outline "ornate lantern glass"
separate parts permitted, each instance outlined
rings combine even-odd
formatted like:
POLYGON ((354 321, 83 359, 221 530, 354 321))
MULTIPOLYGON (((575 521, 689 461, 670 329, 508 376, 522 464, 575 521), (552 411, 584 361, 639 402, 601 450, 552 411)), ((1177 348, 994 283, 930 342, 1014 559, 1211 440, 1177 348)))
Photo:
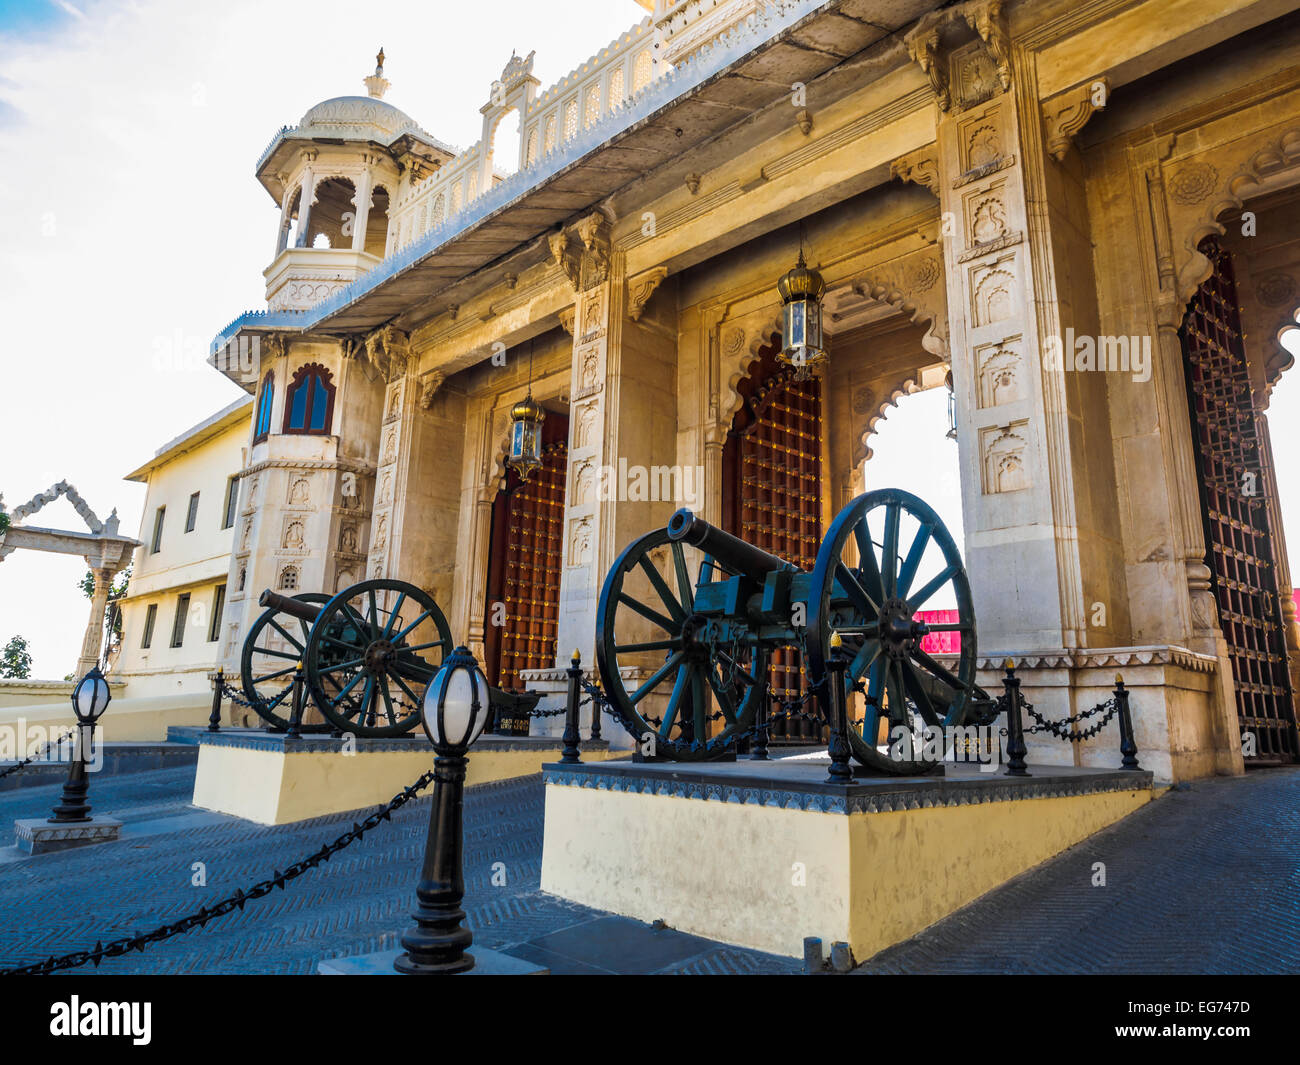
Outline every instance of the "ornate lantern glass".
POLYGON ((541 467, 542 425, 545 419, 545 411, 530 395, 514 406, 511 413, 512 419, 509 452, 507 463, 525 480, 541 467))
POLYGON ((796 266, 779 280, 777 287, 783 301, 782 316, 782 338, 783 348, 779 356, 780 360, 797 368, 803 377, 809 370, 828 360, 829 356, 825 349, 822 325, 822 300, 826 286, 821 274, 816 270, 807 267, 801 250, 796 266))
POLYGON ((463 646, 458 646, 445 661, 426 689, 422 705, 422 723, 427 736, 439 753, 462 754, 473 744, 482 732, 490 713, 488 684, 473 655, 463 646))
POLYGON ((111 694, 108 683, 98 666, 94 666, 78 683, 74 689, 72 697, 73 709, 78 721, 84 725, 92 725, 102 716, 111 700, 111 694))
POLYGON ((947 439, 957 440, 956 404, 954 386, 951 369, 946 372, 944 383, 947 390, 947 408, 949 428, 946 434, 947 439))

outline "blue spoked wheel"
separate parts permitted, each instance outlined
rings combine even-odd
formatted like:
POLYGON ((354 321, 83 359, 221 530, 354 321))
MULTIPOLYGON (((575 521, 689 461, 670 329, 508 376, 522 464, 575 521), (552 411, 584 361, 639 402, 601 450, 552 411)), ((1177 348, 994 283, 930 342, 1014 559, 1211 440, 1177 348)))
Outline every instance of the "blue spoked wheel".
POLYGON ((373 579, 348 587, 326 602, 312 627, 306 649, 306 682, 314 704, 335 729, 364 738, 385 738, 404 735, 417 726, 425 688, 454 646, 446 618, 430 594, 407 582, 390 579, 373 579))
POLYGON ((840 632, 848 665, 845 674, 850 744, 855 758, 865 766, 888 774, 910 775, 927 772, 939 763, 919 757, 925 726, 946 728, 962 725, 972 701, 982 695, 975 683, 976 629, 968 579, 956 543, 934 511, 918 497, 896 488, 868 492, 847 504, 835 518, 819 550, 811 582, 807 644, 812 678, 825 678, 832 632, 840 632), (942 631, 960 632, 960 653, 942 662, 920 648, 924 635, 942 631), (927 625, 915 619, 918 612, 940 601, 958 613, 955 621, 927 625), (905 726, 916 742, 909 742, 898 726, 905 726))
POLYGON ((684 761, 700 761, 724 757, 752 727, 760 700, 766 697, 767 654, 764 649, 742 639, 720 640, 717 623, 694 612, 694 598, 697 579, 714 580, 731 574, 692 546, 670 540, 665 528, 641 536, 624 550, 607 575, 597 607, 596 650, 602 685, 613 711, 644 753, 684 761))

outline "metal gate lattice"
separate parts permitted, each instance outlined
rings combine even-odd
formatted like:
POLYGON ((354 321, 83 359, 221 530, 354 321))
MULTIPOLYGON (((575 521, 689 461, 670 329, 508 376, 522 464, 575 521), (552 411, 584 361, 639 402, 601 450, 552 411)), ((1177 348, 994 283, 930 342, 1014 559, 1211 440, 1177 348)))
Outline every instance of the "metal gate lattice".
MULTIPOLYGON (((766 348, 740 389, 746 400, 733 422, 723 466, 729 481, 725 510, 729 531, 807 571, 812 571, 821 537, 821 453, 822 419, 820 384, 816 379, 796 380, 792 370, 776 361, 773 348, 766 348)), ((769 676, 773 696, 778 699, 798 698, 807 690, 807 679, 799 651, 791 647, 773 653, 769 676)), ((815 737, 810 722, 775 722, 772 729, 773 740, 815 737)))
POLYGON ((1275 556, 1266 503, 1270 489, 1261 452, 1259 418, 1249 378, 1231 257, 1214 236, 1199 245, 1214 269, 1192 299, 1181 330, 1189 409, 1195 443, 1207 557, 1221 626, 1232 663, 1240 728, 1255 735, 1256 749, 1248 765, 1298 761, 1295 714, 1276 573, 1275 556))
POLYGON ((500 637, 500 652, 497 686, 515 691, 526 687, 519 676, 521 670, 553 667, 556 660, 556 647, 567 453, 567 443, 559 441, 544 446, 542 468, 510 494, 506 533, 503 588, 507 620, 500 637))

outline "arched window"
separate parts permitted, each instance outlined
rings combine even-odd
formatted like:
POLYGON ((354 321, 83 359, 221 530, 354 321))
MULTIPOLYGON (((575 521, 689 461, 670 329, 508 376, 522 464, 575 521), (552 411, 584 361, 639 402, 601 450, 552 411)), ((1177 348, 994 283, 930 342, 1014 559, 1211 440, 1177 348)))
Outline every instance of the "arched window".
POLYGON ((440 192, 435 199, 432 206, 431 224, 436 226, 444 220, 446 213, 446 199, 444 193, 440 192))
POLYGON ((576 101, 570 101, 566 106, 564 112, 564 125, 563 136, 566 141, 572 138, 576 133, 578 126, 578 110, 576 101))
POLYGON ((544 151, 549 154, 555 148, 556 142, 556 114, 552 114, 546 119, 544 146, 544 151))
POLYGON ((257 443, 265 440, 269 432, 274 389, 274 372, 269 370, 263 379, 259 396, 253 443, 257 443))
POLYGON ((330 372, 320 365, 315 363, 303 365, 295 374, 286 392, 284 424, 282 431, 287 434, 327 435, 330 431, 335 392, 330 372))
POLYGON ((609 85, 609 105, 611 109, 623 103, 625 95, 624 69, 620 66, 611 73, 609 85))
POLYGON ((597 83, 590 86, 586 92, 584 115, 584 126, 593 126, 600 116, 600 87, 597 83))
POLYGON ((533 128, 528 135, 526 145, 525 164, 530 166, 536 161, 537 157, 538 136, 537 129, 533 128))

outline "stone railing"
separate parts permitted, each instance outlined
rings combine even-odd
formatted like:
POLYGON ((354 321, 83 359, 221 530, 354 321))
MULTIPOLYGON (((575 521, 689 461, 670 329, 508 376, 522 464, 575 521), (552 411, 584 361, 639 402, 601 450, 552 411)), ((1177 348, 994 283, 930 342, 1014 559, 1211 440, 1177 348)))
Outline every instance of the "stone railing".
MULTIPOLYGON (((390 253, 372 270, 304 312, 249 312, 233 320, 218 339, 228 339, 241 328, 288 326, 307 329, 371 291, 507 205, 519 199, 622 131, 655 114, 820 6, 825 0, 769 0, 762 12, 751 15, 700 46, 673 68, 661 68, 649 83, 622 101, 609 104, 590 125, 580 122, 572 138, 559 138, 553 150, 543 152, 508 177, 492 180, 492 188, 468 195, 469 173, 480 173, 475 163, 482 145, 475 145, 422 184, 390 213, 390 253), (458 181, 461 187, 458 210, 451 207, 458 181), (444 214, 436 215, 437 197, 442 194, 444 214)), ((623 35, 611 48, 623 41, 622 50, 600 54, 536 99, 521 127, 526 138, 531 120, 568 101, 572 95, 609 76, 618 59, 635 64, 641 41, 650 42, 649 31, 642 37, 623 35), (551 92, 566 84, 573 88, 556 95, 551 92), (586 68, 604 55, 604 63, 586 68)))

